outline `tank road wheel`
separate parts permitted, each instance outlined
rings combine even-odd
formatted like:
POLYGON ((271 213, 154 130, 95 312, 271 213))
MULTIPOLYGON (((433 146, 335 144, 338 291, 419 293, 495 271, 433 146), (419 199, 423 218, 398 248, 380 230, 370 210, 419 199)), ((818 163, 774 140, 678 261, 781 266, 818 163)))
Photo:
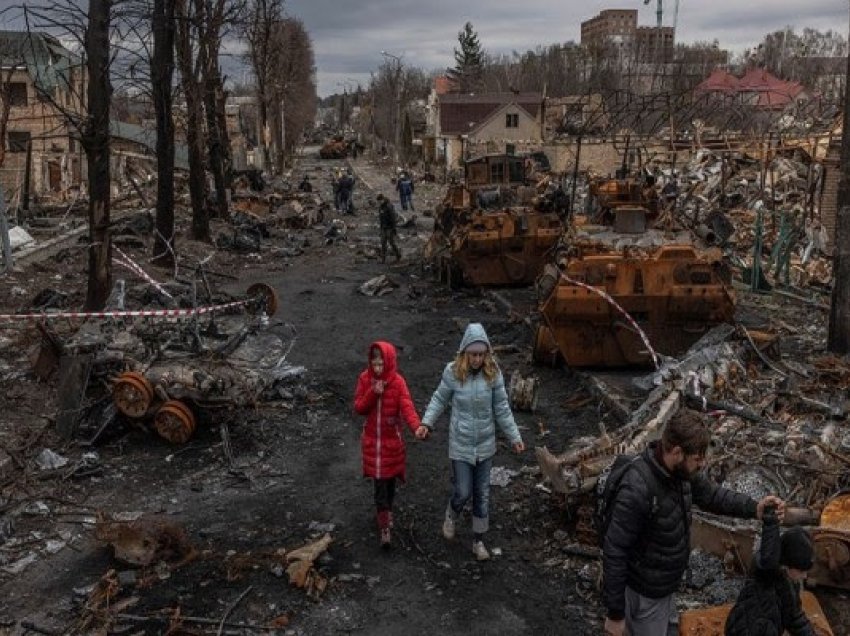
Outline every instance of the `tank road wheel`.
POLYGON ((137 372, 123 372, 115 381, 112 391, 114 402, 119 412, 128 417, 136 419, 144 416, 150 407, 154 396, 154 391, 152 386, 145 376, 137 372))
POLYGON ((184 402, 177 400, 167 400, 157 412, 154 419, 154 426, 160 436, 174 444, 182 444, 188 441, 196 428, 196 420, 194 415, 184 402))
POLYGON ((559 350, 554 335, 549 327, 545 325, 539 325, 536 331, 533 346, 532 354, 534 362, 555 368, 563 364, 564 359, 559 350))
POLYGON ((249 312, 256 314, 263 310, 269 316, 274 315, 278 308, 278 300, 276 292, 270 285, 263 283, 254 283, 247 289, 247 294, 251 301, 247 306, 249 312))

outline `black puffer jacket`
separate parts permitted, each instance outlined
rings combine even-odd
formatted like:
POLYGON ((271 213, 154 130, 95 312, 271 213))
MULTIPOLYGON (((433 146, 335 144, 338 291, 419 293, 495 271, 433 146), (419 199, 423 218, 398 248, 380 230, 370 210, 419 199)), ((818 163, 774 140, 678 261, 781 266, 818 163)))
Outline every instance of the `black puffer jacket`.
POLYGON ((742 590, 726 622, 725 631, 726 636, 779 636, 787 631, 791 636, 815 636, 810 622, 802 610, 798 589, 780 567, 780 539, 779 522, 774 514, 765 514, 760 549, 754 558, 753 578, 749 579, 742 590))
POLYGON ((647 484, 640 471, 632 468, 624 475, 613 500, 610 520, 603 544, 603 602, 611 619, 620 621, 625 615, 625 591, 626 585, 644 597, 663 598, 676 590, 689 562, 691 502, 707 512, 741 518, 756 518, 757 502, 747 496, 727 490, 710 481, 704 474, 698 474, 689 481, 675 478, 659 463, 660 450, 656 441, 645 450, 641 458, 650 465, 656 484, 654 488, 647 484), (653 492, 658 499, 653 515, 653 492))

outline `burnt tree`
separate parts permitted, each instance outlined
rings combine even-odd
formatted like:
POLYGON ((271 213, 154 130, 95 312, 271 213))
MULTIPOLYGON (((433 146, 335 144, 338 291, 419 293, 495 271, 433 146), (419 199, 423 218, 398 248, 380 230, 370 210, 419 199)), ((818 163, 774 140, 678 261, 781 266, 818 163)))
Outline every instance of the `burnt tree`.
MULTIPOLYGON (((206 207, 206 190, 203 142, 203 109, 200 76, 197 59, 193 51, 195 28, 194 22, 202 23, 203 15, 196 14, 197 4, 192 7, 187 0, 176 0, 177 34, 176 50, 181 76, 181 85, 186 103, 186 132, 189 160, 189 187, 192 212, 192 237, 197 240, 210 241, 209 219, 206 207)), ((199 3, 202 11, 204 3, 199 3)))
POLYGON ((174 66, 175 20, 175 0, 154 0, 152 19, 152 27, 154 47, 151 68, 151 80, 153 100, 156 119, 157 191, 153 264, 171 268, 175 266, 174 221, 174 187, 175 133, 172 112, 172 86, 174 66))
POLYGON ((219 56, 224 26, 234 18, 239 11, 238 4, 233 5, 227 0, 194 0, 197 14, 205 17, 198 25, 199 33, 198 53, 202 76, 203 101, 207 130, 207 147, 210 170, 213 176, 216 193, 215 209, 217 217, 224 218, 228 217, 228 204, 227 193, 229 186, 231 156, 226 126, 226 117, 224 112, 225 92, 219 62, 219 56))
POLYGON ((88 287, 85 307, 89 310, 99 310, 104 307, 111 290, 110 185, 110 145, 109 120, 112 89, 110 79, 110 29, 112 0, 90 0, 85 38, 86 62, 88 74, 87 101, 88 111, 81 129, 81 143, 85 150, 88 170, 89 208, 88 212, 89 228, 88 287))

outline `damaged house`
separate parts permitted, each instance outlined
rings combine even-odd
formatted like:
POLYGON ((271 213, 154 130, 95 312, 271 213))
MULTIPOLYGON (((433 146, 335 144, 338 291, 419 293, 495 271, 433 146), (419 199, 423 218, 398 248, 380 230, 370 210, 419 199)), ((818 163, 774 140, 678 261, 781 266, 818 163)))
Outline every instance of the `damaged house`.
POLYGON ((2 141, 0 152, 0 182, 8 196, 17 197, 27 180, 26 169, 29 163, 29 190, 34 193, 56 193, 67 190, 81 182, 83 161, 82 150, 75 129, 68 124, 68 117, 82 112, 81 96, 85 94, 86 77, 81 59, 66 48, 55 38, 45 33, 0 31, 0 137, 2 141))
POLYGON ((450 168, 458 167, 464 158, 495 153, 520 153, 539 149, 543 138, 543 121, 544 101, 542 95, 537 93, 495 93, 465 94, 451 93, 439 94, 436 90, 430 101, 430 118, 434 132, 434 159, 438 162, 446 161, 450 168))

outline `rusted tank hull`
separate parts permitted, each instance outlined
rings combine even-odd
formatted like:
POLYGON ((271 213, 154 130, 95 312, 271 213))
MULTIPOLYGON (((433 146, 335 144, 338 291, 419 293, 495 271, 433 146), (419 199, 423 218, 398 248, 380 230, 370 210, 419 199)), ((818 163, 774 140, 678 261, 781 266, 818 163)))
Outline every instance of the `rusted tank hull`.
POLYGON ((496 212, 474 213, 468 225, 454 228, 450 237, 450 248, 443 254, 439 265, 441 277, 454 286, 498 286, 531 285, 540 274, 545 264, 551 260, 551 253, 563 232, 557 215, 539 213, 529 209, 512 209, 496 212))
MULTIPOLYGON (((683 612, 679 617, 679 636, 724 636, 726 619, 733 608, 732 603, 719 606, 704 608, 683 612)), ((811 592, 803 591, 801 597, 803 610, 809 619, 817 636, 833 636, 833 632, 822 608, 816 598, 811 592)))
MULTIPOLYGON (((668 355, 679 355, 714 325, 733 320, 735 302, 709 260, 703 259, 690 246, 665 246, 650 257, 627 257, 620 253, 600 254, 571 260, 541 307, 545 327, 551 334, 539 334, 536 340, 550 347, 553 340, 567 364, 577 367, 619 367, 651 364, 651 356, 639 334, 618 309, 600 295, 569 280, 578 281, 605 292, 628 313, 645 333, 656 352, 668 355)), ((551 359, 551 351, 535 351, 535 359, 551 359)))
POLYGON ((837 495, 827 503, 821 514, 819 527, 812 529, 815 553, 814 567, 809 573, 809 582, 815 584, 850 589, 850 492, 837 495))
POLYGON ((341 159, 347 157, 348 153, 348 146, 343 142, 330 142, 322 147, 319 152, 320 158, 325 159, 341 159))
POLYGON ((531 285, 550 258, 549 253, 558 240, 560 229, 542 229, 530 235, 502 238, 492 232, 470 232, 461 248, 453 251, 451 257, 454 264, 460 271, 463 284, 470 286, 494 286, 531 285))

